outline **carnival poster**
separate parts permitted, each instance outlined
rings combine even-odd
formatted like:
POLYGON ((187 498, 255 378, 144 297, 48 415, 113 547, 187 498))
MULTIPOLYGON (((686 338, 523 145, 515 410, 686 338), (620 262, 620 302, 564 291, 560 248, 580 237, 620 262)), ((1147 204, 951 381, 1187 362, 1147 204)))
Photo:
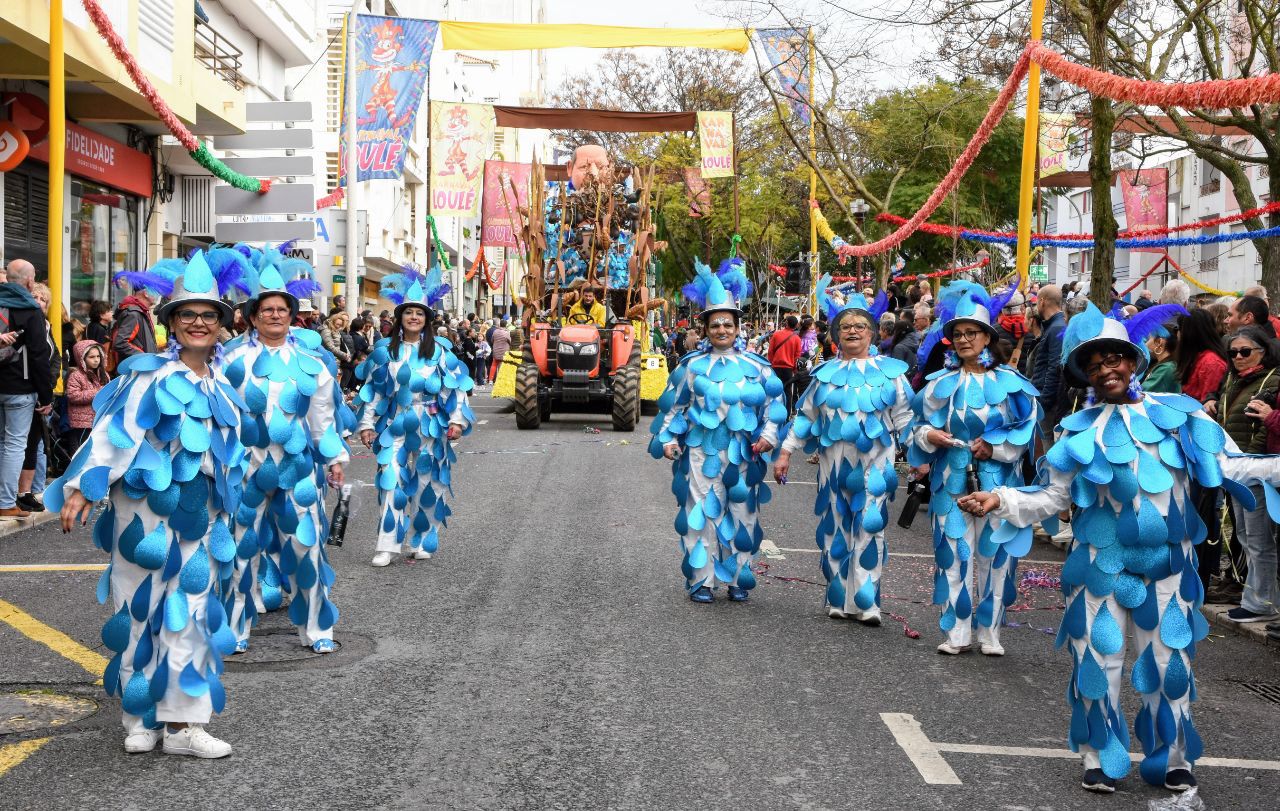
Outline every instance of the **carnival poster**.
POLYGON ((528 205, 531 164, 489 160, 485 161, 482 209, 482 245, 518 249, 517 233, 520 226, 519 209, 528 205))
POLYGON ((701 177, 706 178, 732 177, 734 173, 733 117, 731 112, 697 112, 697 121, 701 153, 701 177))
POLYGON ((430 141, 431 159, 430 207, 432 216, 474 216, 480 212, 485 159, 491 149, 495 127, 495 113, 490 105, 432 101, 430 107, 431 129, 430 141))
MULTIPOLYGON (((1117 172, 1118 182, 1124 203, 1127 231, 1141 231, 1166 228, 1168 224, 1168 168, 1152 168, 1117 172)), ((1157 247, 1129 248, 1134 252, 1147 252, 1164 253, 1166 249, 1157 247)))
POLYGON ((771 71, 775 74, 783 95, 787 97, 794 111, 806 125, 810 123, 810 113, 808 105, 809 91, 809 47, 806 30, 792 28, 758 29, 757 34, 768 59, 771 71))
POLYGON ((1066 171, 1070 144, 1069 130, 1076 122, 1076 115, 1070 114, 1042 113, 1040 117, 1039 162, 1039 176, 1043 178, 1066 171))
MULTIPOLYGON (((437 21, 370 15, 356 15, 356 111, 358 180, 395 179, 401 177, 407 149, 421 101, 438 26, 437 21)), ((339 184, 345 184, 345 143, 340 147, 339 184)), ((343 90, 344 117, 346 94, 343 90)))
POLYGON ((704 179, 701 170, 697 167, 683 167, 681 172, 686 191, 690 217, 696 219, 708 215, 711 210, 711 198, 709 186, 704 179))

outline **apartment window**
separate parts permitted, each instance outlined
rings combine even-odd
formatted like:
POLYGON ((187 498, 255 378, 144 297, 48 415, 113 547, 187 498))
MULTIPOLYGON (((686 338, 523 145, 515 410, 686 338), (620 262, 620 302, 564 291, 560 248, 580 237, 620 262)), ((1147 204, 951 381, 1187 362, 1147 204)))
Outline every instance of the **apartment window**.
MULTIPOLYGON (((1234 240, 1228 244, 1228 256, 1233 257, 1244 257, 1246 250, 1246 240, 1234 240)), ((1240 234, 1246 230, 1245 225, 1241 223, 1231 225, 1231 234, 1240 234)))
MULTIPOLYGON (((1221 249, 1221 243, 1211 243, 1200 246, 1200 262, 1199 269, 1203 272, 1210 272, 1218 270, 1218 260, 1221 249)), ((1208 237, 1215 236, 1219 233, 1218 229, 1215 225, 1214 227, 1202 229, 1201 236, 1208 237)))

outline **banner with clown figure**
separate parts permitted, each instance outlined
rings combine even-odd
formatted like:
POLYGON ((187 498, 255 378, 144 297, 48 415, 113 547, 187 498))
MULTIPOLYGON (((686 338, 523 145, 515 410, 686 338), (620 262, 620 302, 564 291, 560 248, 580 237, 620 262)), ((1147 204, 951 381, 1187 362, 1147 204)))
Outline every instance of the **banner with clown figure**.
POLYGON ((495 129, 495 112, 491 105, 433 101, 430 105, 430 158, 431 162, 430 209, 431 216, 475 216, 480 210, 486 156, 490 153, 495 129))
MULTIPOLYGON (((345 57, 355 59, 357 104, 356 111, 358 180, 399 178, 402 174, 408 141, 411 136, 422 97, 438 26, 438 21, 369 15, 355 15, 356 35, 356 52, 345 57)), ((339 184, 345 185, 345 143, 339 158, 339 184)), ((344 87, 343 100, 345 121, 346 92, 344 87)))

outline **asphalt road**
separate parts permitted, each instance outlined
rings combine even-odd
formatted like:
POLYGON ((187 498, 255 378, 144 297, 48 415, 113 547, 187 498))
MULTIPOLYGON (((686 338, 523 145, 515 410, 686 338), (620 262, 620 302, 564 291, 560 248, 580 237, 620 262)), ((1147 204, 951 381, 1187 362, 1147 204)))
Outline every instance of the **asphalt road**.
MULTIPOLYGON (((896 617, 877 630, 824 618, 813 534, 813 469, 801 463, 763 512, 766 535, 782 552, 763 559, 761 584, 747 604, 693 605, 682 588, 667 465, 648 458, 646 433, 614 434, 604 416, 560 415, 538 432, 523 432, 485 396, 476 405, 485 424, 459 445, 456 513, 435 559, 373 569, 374 490, 359 487, 346 545, 336 550, 339 653, 317 658, 297 647, 281 615, 264 619, 247 660, 228 665, 228 708, 209 728, 235 746, 233 757, 217 762, 122 753, 118 701, 104 696, 86 669, 0 621, 0 702, 24 691, 92 699, 89 716, 54 727, 0 735, 0 809, 264 808, 553 809, 994 809, 1141 808, 1172 795, 1131 777, 1112 798, 1081 791, 1078 760, 1026 755, 1025 749, 1065 750, 1069 657, 1051 644, 1060 614, 1057 591, 1028 584, 1004 634, 1005 658, 938 656, 925 518, 908 534, 891 524, 885 607, 896 617), (937 757, 958 784, 930 785, 881 715, 912 715, 929 742, 1003 747, 998 753, 948 752, 937 757)), ((1280 694, 1280 660, 1272 650, 1217 632, 1199 648, 1196 722, 1211 757, 1280 761, 1280 706, 1258 696, 1269 686, 1280 694)), ((0 572, 0 598, 91 650, 103 651, 98 632, 108 613, 93 597, 98 572, 0 572)), ((1209 809, 1275 809, 1280 771, 1207 765, 1197 770, 1209 809)), ((47 525, 0 539, 0 565, 105 563, 84 531, 66 537, 47 525)), ((1021 570, 1057 575, 1059 553, 1038 544, 1021 570)), ((356 460, 350 475, 369 483, 374 468, 368 456, 356 460)), ((1137 704, 1126 685, 1126 710, 1131 720, 1137 704)))

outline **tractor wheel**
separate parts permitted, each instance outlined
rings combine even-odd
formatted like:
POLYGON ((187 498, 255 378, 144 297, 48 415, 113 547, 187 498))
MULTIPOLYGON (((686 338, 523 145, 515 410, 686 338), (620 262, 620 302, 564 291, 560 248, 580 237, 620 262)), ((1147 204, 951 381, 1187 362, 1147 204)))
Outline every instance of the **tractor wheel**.
POLYGON ((618 370, 614 376, 612 388, 612 420, 614 431, 632 432, 638 422, 640 409, 639 392, 639 369, 637 365, 628 364, 618 370))
POLYGON ((521 429, 535 429, 539 428, 542 416, 539 404, 539 370, 536 364, 530 363, 523 363, 517 368, 515 387, 515 411, 517 427, 521 429))

